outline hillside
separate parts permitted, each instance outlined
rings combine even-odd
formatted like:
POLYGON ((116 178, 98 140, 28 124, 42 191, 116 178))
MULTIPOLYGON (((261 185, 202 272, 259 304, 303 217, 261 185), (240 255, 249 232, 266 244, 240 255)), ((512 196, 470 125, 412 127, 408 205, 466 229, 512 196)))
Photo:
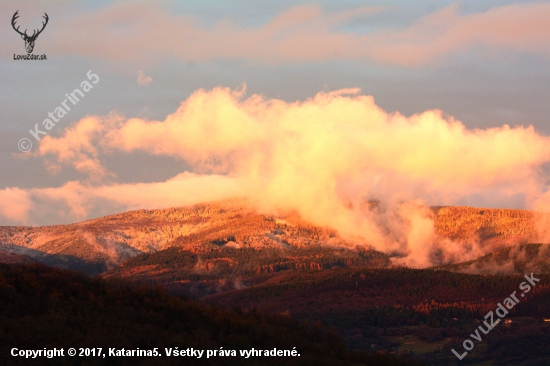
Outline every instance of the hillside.
POLYGON ((204 243, 213 242, 219 245, 240 248, 263 248, 298 247, 318 244, 351 245, 338 237, 333 230, 318 228, 305 224, 292 225, 280 220, 260 215, 239 201, 225 201, 219 203, 161 210, 140 210, 114 215, 70 225, 60 225, 44 227, 0 227, 0 249, 19 254, 24 254, 46 264, 64 268, 83 270, 91 274, 100 273, 117 265, 127 259, 143 253, 153 253, 174 245, 190 250, 201 251, 204 243), (276 229, 283 224, 287 229, 283 235, 276 229))
MULTIPOLYGON (((0 248, 10 260, 35 259, 58 267, 79 269, 102 277, 91 280, 106 283, 128 281, 138 286, 160 285, 170 293, 197 300, 215 307, 242 308, 245 315, 258 309, 279 319, 292 316, 315 327, 332 326, 342 335, 347 346, 358 350, 417 355, 429 364, 452 364, 456 360, 449 349, 460 344, 477 326, 476 322, 519 285, 523 271, 534 270, 542 281, 511 314, 515 325, 498 328, 469 358, 469 362, 494 360, 496 364, 507 364, 530 358, 541 364, 550 360, 547 350, 549 326, 541 320, 550 316, 550 278, 548 274, 548 245, 524 243, 535 242, 537 217, 533 212, 516 210, 479 209, 467 207, 433 207, 432 211, 436 235, 466 245, 476 242, 486 251, 495 252, 472 261, 423 270, 416 270, 394 267, 391 256, 342 238, 336 230, 312 226, 295 215, 272 216, 260 214, 241 201, 225 201, 216 203, 161 210, 139 210, 68 225, 44 227, 0 227, 0 248), (513 349, 516 355, 507 354, 506 349, 513 349), (477 275, 451 272, 482 273, 477 275)), ((67 308, 63 312, 74 313, 74 308, 67 308)), ((103 295, 86 293, 93 298, 103 295)))
POLYGON ((390 260, 386 255, 373 250, 338 248, 319 245, 299 248, 266 248, 262 249, 248 248, 239 249, 205 242, 198 253, 175 246, 155 253, 141 255, 125 261, 120 266, 101 274, 106 278, 124 278, 138 283, 162 285, 174 293, 189 295, 199 298, 210 294, 248 287, 265 281, 284 272, 305 272, 327 270, 339 268, 384 268, 390 266, 390 260))
POLYGON ((287 316, 267 315, 258 310, 244 312, 240 309, 230 310, 169 296, 158 288, 134 288, 122 282, 103 280, 40 265, 0 265, 0 340, 0 364, 5 365, 179 365, 183 364, 200 365, 342 365, 418 365, 419 362, 347 350, 337 333, 314 324, 301 323, 287 316), (167 349, 234 350, 237 356, 211 357, 177 357, 165 355, 167 349), (35 350, 61 348, 65 349, 65 357, 28 359, 10 356, 12 347, 35 350), (239 350, 261 349, 298 350, 299 357, 240 357, 239 350), (110 357, 109 348, 132 350, 158 350, 159 355, 135 357, 110 357), (107 357, 68 357, 68 347, 100 350, 107 357))
POLYGON ((478 241, 484 246, 495 248, 506 244, 510 245, 525 242, 537 242, 537 220, 541 215, 527 210, 499 209, 490 209, 455 206, 449 207, 433 207, 432 209, 435 215, 434 222, 436 233, 444 237, 462 242, 473 241, 478 241))
MULTIPOLYGON (((77 224, 40 227, 0 227, 0 250, 26 255, 43 263, 62 268, 82 270, 91 274, 100 273, 115 267, 125 260, 143 254, 155 253, 171 247, 175 247, 195 253, 208 252, 212 249, 204 244, 213 244, 219 247, 266 249, 291 249, 329 247, 355 248, 358 243, 344 239, 333 229, 316 227, 305 222, 295 215, 276 217, 259 214, 243 201, 231 200, 214 203, 160 210, 138 210, 86 221, 77 224)), ((536 218, 533 212, 518 210, 483 209, 464 207, 433 207, 435 233, 441 237, 465 243, 478 241, 489 250, 524 242, 536 242, 536 218)))
POLYGON ((15 254, 7 251, 1 250, 0 251, 0 263, 11 264, 16 264, 35 263, 36 261, 30 257, 25 255, 15 254))
MULTIPOLYGON (((348 346, 356 349, 386 350, 400 354, 413 352, 430 365, 462 365, 451 352, 451 348, 457 349, 481 323, 487 313, 496 309, 498 303, 511 293, 518 290, 519 284, 526 279, 522 276, 486 276, 462 274, 436 270, 394 269, 339 269, 301 273, 284 273, 260 284, 242 289, 218 293, 203 298, 204 302, 229 306, 255 307, 274 313, 289 314, 300 319, 308 319, 332 326, 343 335, 348 346)), ((543 318, 550 318, 550 275, 536 275, 540 281, 507 316, 513 323, 509 325, 498 325, 488 336, 482 335, 483 341, 468 355, 467 364, 504 365, 528 364, 533 365, 548 365, 550 361, 550 324, 543 322, 543 318)))
MULTIPOLYGON (((444 323, 443 319, 455 317, 472 320, 481 317, 507 294, 516 289, 524 276, 486 276, 455 273, 428 269, 422 270, 398 268, 389 269, 336 269, 328 271, 316 271, 300 273, 284 273, 260 284, 244 289, 230 291, 207 296, 203 300, 229 306, 244 304, 273 312, 288 312, 299 317, 307 316, 317 320, 332 318, 342 320, 343 313, 361 313, 366 325, 419 325, 421 321, 430 325, 439 326, 444 323), (381 312, 369 318, 363 310, 374 308, 394 308, 395 314, 381 312)), ((550 297, 550 275, 538 275, 541 281, 527 299, 537 305, 537 312, 530 315, 541 318, 550 315, 550 302, 530 300, 536 294, 550 297)), ((358 320, 353 318, 356 325, 358 320)))
POLYGON ((474 260, 470 261, 437 267, 439 269, 449 271, 464 273, 480 274, 499 275, 519 275, 532 272, 540 274, 545 273, 550 273, 550 245, 546 244, 520 244, 512 247, 503 248, 474 260))

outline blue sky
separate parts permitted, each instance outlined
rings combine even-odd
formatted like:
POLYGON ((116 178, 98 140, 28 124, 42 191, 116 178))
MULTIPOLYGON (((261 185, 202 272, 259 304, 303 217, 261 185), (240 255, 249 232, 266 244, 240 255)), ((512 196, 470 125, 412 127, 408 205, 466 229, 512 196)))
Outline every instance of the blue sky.
MULTIPOLYGON (((373 96, 375 105, 389 115, 397 113, 407 118, 431 110, 441 110, 444 121, 459 121, 468 133, 505 126, 534 126, 533 139, 543 139, 550 134, 549 24, 550 3, 546 1, 442 1, 402 2, 398 1, 276 2, 242 0, 233 2, 203 1, 47 1, 39 2, 3 1, 0 7, 4 20, 0 25, 0 38, 3 45, 0 55, 0 197, 4 197, 4 208, 0 210, 0 224, 38 224, 70 222, 127 209, 193 203, 197 200, 159 199, 159 203, 120 201, 95 196, 85 189, 166 182, 184 173, 211 179, 216 176, 244 177, 230 167, 217 170, 178 150, 162 151, 147 145, 120 148, 106 145, 102 141, 124 127, 124 122, 136 117, 145 121, 164 121, 198 90, 211 91, 219 86, 234 91, 247 85, 241 101, 255 95, 288 103, 303 102, 321 94, 348 88, 360 88, 359 96, 373 96), (70 92, 81 85, 90 69, 101 79, 48 133, 48 142, 34 140, 28 131, 54 111, 70 92), (47 54, 47 61, 14 61, 14 55, 26 54, 23 41, 10 25, 11 17, 19 9, 19 21, 23 28, 39 28, 45 11, 51 20, 36 41, 34 55, 47 54), (105 117, 111 114, 124 121, 102 126, 78 146, 81 136, 75 127, 87 116, 105 117), (34 145, 30 152, 20 153, 17 141, 28 137, 34 145), (139 72, 151 81, 138 83, 139 72), (82 186, 76 190, 66 189, 68 183, 82 186), (101 169, 101 175, 92 176, 92 169, 101 169)), ((546 151, 533 151, 517 165, 528 170, 517 187, 500 179, 448 191, 437 188, 424 188, 405 194, 428 204, 467 204, 483 206, 530 207, 544 199, 546 191, 546 151)), ((195 153, 225 164, 236 151, 195 153)), ((430 175, 413 178, 400 171, 399 179, 438 180, 430 175)), ((216 200, 236 192, 229 190, 215 195, 216 200)), ((352 199, 379 193, 367 191, 352 199)), ((192 190, 189 195, 204 196, 192 190)))

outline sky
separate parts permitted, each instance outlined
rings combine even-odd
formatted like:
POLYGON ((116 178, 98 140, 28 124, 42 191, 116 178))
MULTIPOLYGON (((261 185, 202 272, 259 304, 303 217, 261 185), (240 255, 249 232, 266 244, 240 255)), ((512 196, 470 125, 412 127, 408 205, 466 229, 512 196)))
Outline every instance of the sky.
POLYGON ((422 207, 433 205, 460 205, 547 210, 550 205, 550 124, 550 1, 525 1, 278 1, 6 1, 0 3, 0 185, 0 225, 44 225, 70 223, 134 209, 172 207, 243 196, 265 212, 295 211, 314 224, 331 226, 351 236, 364 236, 368 242, 386 241, 385 251, 421 246, 433 234, 428 214, 422 207), (10 24, 17 10, 19 31, 41 29, 47 12, 48 22, 35 41, 33 55, 46 55, 46 60, 17 60, 26 54, 25 42, 10 24), (368 200, 379 200, 387 217, 375 219, 361 207, 368 200), (388 242, 381 227, 390 227, 394 237, 388 242))

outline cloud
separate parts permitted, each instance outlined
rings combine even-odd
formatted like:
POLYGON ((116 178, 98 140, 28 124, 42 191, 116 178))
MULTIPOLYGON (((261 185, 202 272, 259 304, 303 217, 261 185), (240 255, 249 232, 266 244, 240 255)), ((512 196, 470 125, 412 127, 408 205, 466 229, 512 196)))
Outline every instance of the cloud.
POLYGON ((372 50, 372 57, 381 62, 387 62, 400 65, 414 65, 425 64, 445 55, 452 55, 470 51, 479 52, 491 59, 498 57, 500 53, 505 52, 541 54, 549 58, 550 54, 548 48, 544 46, 550 39, 550 24, 543 20, 550 15, 550 3, 533 3, 512 4, 492 8, 485 12, 462 15, 458 13, 459 3, 455 3, 420 19, 406 29, 385 31, 380 32, 374 36, 375 40, 372 50))
POLYGON ((107 185, 91 188, 82 188, 96 199, 100 199, 110 203, 116 203, 130 210, 143 208, 154 209, 192 205, 199 203, 217 201, 245 194, 236 180, 230 177, 219 175, 201 175, 184 172, 164 182, 152 183, 119 184, 107 185))
POLYGON ((532 202, 528 203, 531 208, 539 213, 536 217, 536 228, 539 242, 544 243, 550 243, 550 189, 540 196, 532 197, 532 202))
POLYGON ((22 189, 18 188, 7 188, 0 191, 0 217, 4 218, 4 224, 57 224, 61 222, 70 223, 123 211, 142 209, 158 209, 172 207, 177 207, 222 200, 234 197, 246 196, 237 180, 227 176, 212 175, 200 175, 188 172, 184 172, 164 182, 118 184, 120 183, 92 184, 88 182, 70 181, 59 187, 22 189))
POLYGON ((294 212, 313 224, 337 229, 344 237, 388 253, 397 253, 404 257, 400 263, 420 267, 448 261, 459 256, 465 260, 481 253, 475 245, 468 247, 442 240, 434 234, 432 213, 426 205, 450 205, 466 198, 491 192, 499 201, 523 195, 531 201, 543 195, 547 188, 539 168, 550 161, 549 137, 538 134, 532 126, 501 127, 486 129, 467 129, 461 122, 434 110, 406 117, 398 113, 389 114, 377 106, 371 96, 361 95, 359 88, 317 93, 315 97, 291 103, 258 95, 245 96, 245 87, 234 90, 218 87, 211 90, 198 90, 162 121, 127 118, 116 115, 86 117, 59 137, 46 136, 41 143, 37 154, 61 166, 71 166, 95 179, 79 182, 70 182, 61 187, 26 191, 38 205, 26 208, 31 213, 39 207, 45 209, 54 202, 63 202, 75 218, 84 218, 100 206, 118 210, 170 207, 233 197, 245 197, 262 212, 294 212), (106 170, 102 165, 102 156, 116 151, 168 156, 183 160, 191 166, 195 173, 185 172, 165 182, 120 184, 107 182, 106 170), (376 201, 375 210, 369 204, 376 201))
POLYGON ((138 74, 138 76, 137 80, 138 84, 142 86, 145 86, 154 80, 150 77, 145 75, 143 71, 141 70, 139 70, 137 74, 138 74))
POLYGON ((44 48, 57 55, 76 55, 120 61, 126 65, 130 62, 152 63, 174 58, 184 61, 193 60, 199 61, 226 59, 245 60, 253 63, 272 64, 338 60, 369 61, 405 66, 425 65, 463 52, 474 52, 491 60, 507 52, 536 54, 550 57, 550 28, 550 3, 536 2, 496 6, 484 12, 461 14, 456 3, 424 16, 405 28, 387 28, 374 26, 373 17, 380 12, 391 12, 392 8, 376 7, 362 7, 340 11, 329 11, 312 4, 291 7, 263 24, 254 26, 243 25, 226 18, 206 27, 199 18, 186 14, 172 15, 166 6, 119 2, 56 18, 57 26, 48 29, 50 36, 41 40, 44 48), (370 33, 355 32, 357 24, 369 25, 370 33))
POLYGON ((0 191, 0 216, 2 216, 11 222, 18 223, 25 223, 28 219, 28 213, 31 209, 31 201, 29 196, 29 192, 19 188, 7 188, 0 191))
POLYGON ((97 148, 93 143, 101 133, 105 127, 104 123, 97 117, 87 117, 79 121, 77 125, 65 129, 65 135, 61 138, 57 138, 47 135, 41 139, 39 147, 34 154, 36 156, 54 156, 56 161, 46 159, 45 163, 48 170, 55 173, 61 169, 61 165, 71 165, 76 171, 87 174, 93 180, 98 180, 108 176, 113 176, 101 164, 98 158, 98 152, 97 148))

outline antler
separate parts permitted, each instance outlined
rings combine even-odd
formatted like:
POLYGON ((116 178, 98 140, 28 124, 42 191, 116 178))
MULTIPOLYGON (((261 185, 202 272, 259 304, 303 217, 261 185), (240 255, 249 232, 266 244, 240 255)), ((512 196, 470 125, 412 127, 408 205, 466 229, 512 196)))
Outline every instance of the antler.
POLYGON ((20 32, 19 29, 19 25, 16 29, 16 20, 19 16, 17 10, 16 12, 12 18, 12 27, 21 35, 26 37, 30 39, 35 39, 44 29, 48 22, 49 18, 46 12, 44 17, 43 15, 43 18, 45 18, 45 22, 43 22, 43 26, 41 30, 34 30, 32 36, 28 36, 27 33, 27 28, 24 33, 20 32))
POLYGON ((26 33, 26 29, 24 34, 19 31, 19 25, 16 29, 16 20, 19 16, 18 15, 18 11, 16 11, 12 18, 12 26, 16 32, 17 32, 21 35, 27 36, 26 33))
POLYGON ((33 36, 31 37, 37 37, 44 29, 48 22, 49 18, 46 12, 44 17, 43 15, 43 18, 45 18, 45 22, 43 22, 43 26, 41 30, 37 32, 35 36, 34 32, 36 32, 36 29, 33 33, 33 36))

